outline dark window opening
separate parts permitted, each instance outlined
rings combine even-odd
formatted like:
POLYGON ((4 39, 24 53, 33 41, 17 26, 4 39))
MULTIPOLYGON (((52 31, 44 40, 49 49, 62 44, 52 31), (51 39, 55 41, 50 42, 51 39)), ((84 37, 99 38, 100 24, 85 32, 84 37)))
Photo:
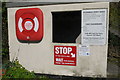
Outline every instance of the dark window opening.
POLYGON ((62 43, 75 43, 76 42, 76 38, 80 35, 81 31, 81 11, 67 11, 65 12, 52 12, 52 17, 53 21, 52 25, 53 23, 53 40, 52 38, 53 42, 62 43))

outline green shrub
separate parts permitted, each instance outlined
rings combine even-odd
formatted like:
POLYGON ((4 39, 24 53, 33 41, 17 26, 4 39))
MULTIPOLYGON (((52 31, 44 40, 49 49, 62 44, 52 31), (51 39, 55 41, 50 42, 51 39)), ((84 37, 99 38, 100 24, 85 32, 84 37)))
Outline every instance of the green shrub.
POLYGON ((27 70, 21 65, 20 65, 18 60, 16 60, 12 62, 8 62, 5 67, 6 67, 6 72, 4 76, 3 75, 2 79, 15 78, 23 78, 21 79, 28 78, 36 78, 40 80, 50 80, 48 78, 43 76, 44 77, 38 77, 33 73, 35 72, 31 72, 27 70))
POLYGON ((35 74, 33 73, 35 72, 31 72, 27 70, 23 67, 22 68, 22 64, 21 66, 17 60, 15 60, 15 61, 7 63, 8 64, 4 67, 8 68, 6 70, 6 74, 2 77, 5 78, 36 78, 35 74))

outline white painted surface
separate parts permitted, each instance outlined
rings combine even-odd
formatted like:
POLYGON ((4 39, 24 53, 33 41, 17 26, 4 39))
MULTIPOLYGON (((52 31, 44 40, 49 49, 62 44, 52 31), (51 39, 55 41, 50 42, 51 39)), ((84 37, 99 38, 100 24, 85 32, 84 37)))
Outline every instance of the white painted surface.
POLYGON ((22 18, 19 18, 18 25, 18 27, 21 33, 23 31, 22 24, 22 20, 23 22, 22 18))
POLYGON ((26 21, 24 25, 26 30, 31 30, 33 27, 33 23, 30 21, 26 21))
POLYGON ((37 18, 35 17, 33 20, 35 24, 34 29, 35 32, 37 32, 39 27, 39 23, 37 18))
MULTIPOLYGON (((59 45, 76 46, 80 45, 77 43, 71 44, 73 43, 68 44, 70 43, 52 43, 52 17, 51 10, 52 12, 57 11, 72 11, 85 9, 98 8, 107 8, 109 11, 109 3, 107 2, 102 2, 98 3, 92 3, 66 4, 57 5, 39 6, 32 6, 35 8, 39 8, 43 11, 44 17, 44 33, 43 40, 39 43, 33 43, 29 44, 25 43, 21 43, 17 40, 15 28, 15 13, 18 9, 25 8, 27 7, 12 8, 8 8, 8 25, 9 43, 9 47, 10 59, 11 61, 18 57, 19 62, 27 69, 36 73, 54 74, 59 75, 79 76, 84 76, 95 77, 97 76, 106 77, 107 63, 107 52, 108 42, 106 45, 100 46, 89 46, 90 50, 90 54, 91 53, 93 54, 89 56, 79 56, 78 52, 77 55, 77 66, 70 66, 54 65, 54 45, 59 45)), ((108 29, 109 19, 107 16, 107 41, 108 39, 108 29)))

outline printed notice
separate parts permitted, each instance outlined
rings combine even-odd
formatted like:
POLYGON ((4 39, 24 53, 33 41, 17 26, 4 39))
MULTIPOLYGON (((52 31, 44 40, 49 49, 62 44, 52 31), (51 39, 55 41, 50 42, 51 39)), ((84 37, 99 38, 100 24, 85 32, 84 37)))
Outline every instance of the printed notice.
POLYGON ((90 55, 90 51, 89 46, 83 45, 79 45, 78 50, 79 55, 82 56, 89 56, 90 55))
POLYGON ((82 34, 82 38, 81 36, 82 41, 81 41, 83 45, 105 45, 106 43, 106 19, 107 9, 94 9, 90 10, 82 10, 82 30, 81 28, 82 32, 81 30, 82 34))

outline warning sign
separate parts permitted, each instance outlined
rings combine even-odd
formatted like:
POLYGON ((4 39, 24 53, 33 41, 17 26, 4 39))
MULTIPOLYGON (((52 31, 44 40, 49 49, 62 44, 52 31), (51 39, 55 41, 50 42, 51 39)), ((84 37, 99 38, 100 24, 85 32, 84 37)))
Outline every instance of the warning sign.
POLYGON ((76 46, 54 46, 54 64, 57 65, 63 65, 76 66, 76 46))

